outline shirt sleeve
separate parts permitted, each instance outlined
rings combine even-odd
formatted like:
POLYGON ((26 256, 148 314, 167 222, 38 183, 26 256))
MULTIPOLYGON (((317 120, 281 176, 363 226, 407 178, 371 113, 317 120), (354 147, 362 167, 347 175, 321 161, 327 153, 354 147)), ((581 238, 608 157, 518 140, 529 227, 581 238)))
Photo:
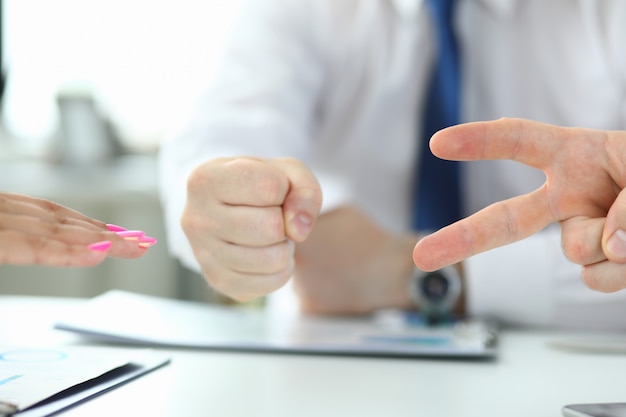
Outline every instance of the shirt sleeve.
POLYGON ((552 225, 543 231, 524 240, 474 256, 466 261, 465 268, 467 284, 467 301, 470 314, 493 317, 497 317, 503 324, 521 326, 568 328, 572 329, 625 330, 626 326, 623 319, 626 314, 626 292, 607 294, 593 291, 584 285, 580 277, 580 266, 571 262, 563 255, 560 244, 560 228, 556 225, 552 225))
POLYGON ((306 29, 310 21, 306 7, 298 6, 294 0, 256 1, 244 2, 228 44, 224 50, 217 77, 200 99, 191 117, 181 130, 163 142, 159 154, 161 199, 163 205, 170 252, 179 258, 185 266, 198 270, 191 248, 180 226, 180 220, 186 201, 186 183, 190 172, 203 163, 213 158, 252 155, 259 157, 295 157, 307 163, 308 149, 312 134, 315 105, 323 74, 321 66, 315 58, 315 46, 306 29))

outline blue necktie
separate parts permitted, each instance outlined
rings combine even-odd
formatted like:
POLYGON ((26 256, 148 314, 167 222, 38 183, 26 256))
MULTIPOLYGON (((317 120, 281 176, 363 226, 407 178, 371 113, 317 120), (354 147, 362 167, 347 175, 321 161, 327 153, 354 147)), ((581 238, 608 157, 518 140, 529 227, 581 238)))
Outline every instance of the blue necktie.
POLYGON ((427 4, 430 9, 437 42, 437 56, 424 104, 423 127, 422 135, 419 139, 422 149, 414 193, 413 228, 420 231, 434 231, 461 218, 461 207, 458 162, 441 160, 433 155, 428 146, 429 139, 438 130, 459 123, 460 84, 458 47, 453 31, 453 9, 455 0, 427 0, 427 4))

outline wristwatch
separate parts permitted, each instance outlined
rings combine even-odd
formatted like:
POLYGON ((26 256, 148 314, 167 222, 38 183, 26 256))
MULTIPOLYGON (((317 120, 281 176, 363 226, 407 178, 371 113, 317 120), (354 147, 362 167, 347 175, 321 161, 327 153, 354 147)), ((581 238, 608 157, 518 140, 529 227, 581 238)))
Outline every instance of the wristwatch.
POLYGON ((457 269, 451 265, 435 271, 428 272, 415 268, 413 275, 410 280, 409 287, 409 294, 417 309, 422 313, 429 324, 434 324, 448 320, 452 316, 456 306, 460 299, 462 292, 462 283, 460 275, 457 269))

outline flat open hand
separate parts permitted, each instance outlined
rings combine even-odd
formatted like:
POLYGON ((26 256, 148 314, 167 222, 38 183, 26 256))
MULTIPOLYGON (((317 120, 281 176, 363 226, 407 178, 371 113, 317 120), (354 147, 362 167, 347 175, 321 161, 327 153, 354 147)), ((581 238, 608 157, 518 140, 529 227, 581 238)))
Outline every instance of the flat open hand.
POLYGON ((415 247, 413 257, 417 266, 425 270, 435 270, 445 265, 452 264, 479 253, 523 239, 539 231, 552 222, 561 224, 563 251, 570 260, 582 266, 583 281, 590 287, 605 292, 615 291, 626 287, 626 194, 622 191, 626 183, 626 131, 605 131, 577 128, 566 128, 519 119, 501 119, 496 121, 470 123, 447 128, 434 135, 430 143, 431 150, 437 156, 444 159, 469 161, 476 160, 510 159, 542 170, 546 175, 546 182, 533 192, 495 203, 472 215, 423 238, 415 247))
POLYGON ((105 223, 88 217, 78 212, 48 200, 18 194, 0 193, 0 264, 26 265, 31 264, 54 266, 93 266, 100 263, 108 256, 131 258, 139 257, 146 252, 146 248, 139 245, 136 239, 128 240, 109 230, 105 223), (107 244, 103 249, 93 250, 87 247, 92 244, 104 241, 111 242, 109 248, 107 244))

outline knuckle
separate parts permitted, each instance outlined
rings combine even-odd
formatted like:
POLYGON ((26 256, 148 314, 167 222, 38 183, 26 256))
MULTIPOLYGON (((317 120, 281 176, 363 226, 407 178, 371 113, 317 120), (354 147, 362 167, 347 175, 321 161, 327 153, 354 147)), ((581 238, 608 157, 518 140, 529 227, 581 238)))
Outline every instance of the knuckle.
POLYGON ((269 237, 272 242, 277 242, 281 241, 285 239, 285 230, 284 219, 282 209, 278 208, 271 210, 268 221, 268 225, 269 237))
POLYGON ((286 179, 279 175, 276 175, 276 171, 268 166, 267 169, 257 170, 257 169, 247 172, 247 177, 244 179, 251 189, 260 205, 271 205, 282 204, 285 198, 287 188, 286 179))
POLYGON ((261 200, 262 204, 280 204, 284 201, 285 197, 285 193, 283 185, 280 180, 279 182, 274 176, 260 176, 257 181, 255 187, 261 200))
POLYGON ((264 206, 282 204, 288 189, 288 181, 285 175, 280 172, 280 170, 262 161, 251 158, 241 157, 230 160, 223 164, 224 177, 229 179, 228 183, 237 188, 236 193, 251 193, 256 205, 264 206))
POLYGON ((624 275, 622 266, 605 261, 601 263, 583 267, 581 271, 581 276, 582 280, 587 287, 598 292, 609 293, 615 292, 626 288, 626 278, 624 275))
POLYGON ((43 209, 54 217, 54 221, 56 225, 64 225, 69 223, 70 221, 66 214, 64 214, 64 207, 59 204, 45 199, 40 199, 40 205, 42 209, 43 209))
POLYGON ((54 237, 58 237, 63 235, 66 230, 62 227, 67 224, 67 219, 57 218, 57 222, 48 224, 42 224, 40 225, 47 234, 54 237))
POLYGON ((231 160, 228 158, 214 158, 194 168, 189 174, 187 178, 187 187, 188 195, 193 196, 197 195, 201 196, 213 189, 215 184, 219 182, 225 172, 228 173, 228 167, 231 160))
POLYGON ((187 190, 189 195, 194 195, 199 192, 206 188, 206 185, 210 183, 213 179, 213 175, 211 174, 211 170, 206 168, 211 165, 208 163, 199 166, 192 170, 189 175, 187 179, 187 190))
POLYGON ((44 253, 46 249, 47 245, 47 240, 44 238, 40 236, 34 236, 30 238, 30 245, 35 254, 39 254, 44 253))
POLYGON ((305 169, 307 169, 305 164, 300 160, 296 158, 287 156, 285 157, 281 157, 276 159, 283 165, 288 166, 291 168, 300 170, 305 169))
POLYGON ((603 292, 612 292, 606 289, 605 282, 600 275, 594 272, 594 268, 583 267, 581 271, 581 277, 584 284, 589 288, 596 291, 603 292))
POLYGON ((188 204, 185 208, 179 220, 179 223, 183 231, 188 235, 194 235, 200 233, 212 233, 218 225, 218 223, 214 221, 212 216, 209 211, 201 212, 194 209, 193 206, 188 204))
POLYGON ((50 255, 48 246, 49 244, 48 240, 41 236, 32 236, 28 238, 28 243, 31 260, 32 263, 37 265, 45 263, 46 257, 50 255))
POLYGON ((236 241, 246 242, 252 246, 267 246, 276 244, 285 240, 285 227, 282 209, 279 207, 264 208, 256 209, 251 213, 247 211, 245 215, 238 216, 230 220, 231 226, 229 235, 236 241))
POLYGON ((263 251, 261 262, 269 273, 280 273, 285 270, 290 268, 293 263, 293 251, 290 246, 293 246, 287 242, 272 247, 267 250, 263 251))
POLYGON ((200 223, 198 216, 194 216, 187 208, 183 213, 183 214, 180 218, 180 225, 184 232, 188 235, 195 231, 199 229, 200 223))
POLYGON ((561 242, 562 250, 566 258, 572 262, 581 265, 586 263, 586 260, 590 258, 591 253, 591 249, 587 243, 584 240, 578 239, 569 238, 565 235, 564 235, 561 242))

